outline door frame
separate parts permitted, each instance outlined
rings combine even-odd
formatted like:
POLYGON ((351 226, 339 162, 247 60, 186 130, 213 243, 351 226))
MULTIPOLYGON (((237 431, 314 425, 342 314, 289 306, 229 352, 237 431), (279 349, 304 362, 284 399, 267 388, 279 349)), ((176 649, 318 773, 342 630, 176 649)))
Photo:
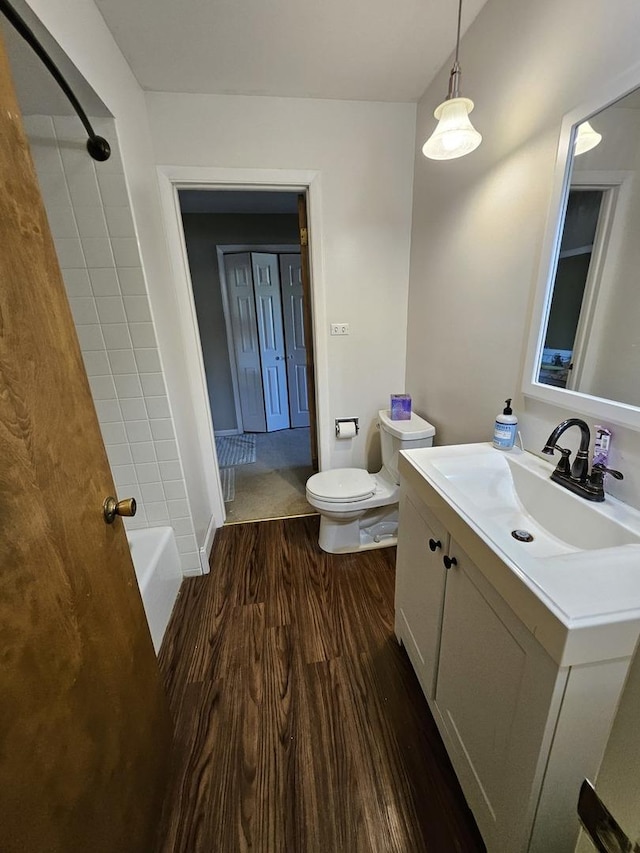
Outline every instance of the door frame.
POLYGON ((578 171, 574 176, 568 190, 568 195, 574 191, 597 190, 603 193, 593 246, 573 349, 574 370, 570 372, 567 390, 577 391, 579 384, 592 382, 597 360, 593 353, 589 354, 588 343, 593 335, 598 335, 603 319, 605 307, 615 282, 612 273, 613 259, 618 257, 622 234, 630 202, 634 173, 628 171, 608 172, 578 171))
POLYGON ((229 254, 249 252, 263 252, 279 254, 300 254, 300 245, 268 244, 257 244, 251 245, 247 244, 231 245, 216 245, 218 270, 225 326, 231 371, 233 395, 237 426, 236 430, 220 430, 215 433, 219 435, 242 434, 243 426, 237 372, 237 366, 233 344, 233 332, 231 324, 230 311, 226 282, 226 272, 224 266, 224 254, 229 254))
POLYGON ((198 448, 204 478, 214 498, 212 509, 216 525, 221 527, 226 517, 213 431, 213 424, 194 300, 178 195, 179 189, 226 190, 265 190, 301 193, 306 194, 309 225, 309 253, 311 281, 311 303, 316 391, 315 395, 319 466, 321 471, 330 457, 330 443, 328 342, 323 330, 328 328, 326 309, 326 288, 324 278, 322 227, 322 174, 315 170, 262 169, 161 165, 156 167, 164 229, 171 263, 177 307, 176 317, 193 381, 192 387, 193 415, 199 437, 198 448))
MULTIPOLYGON (((586 367, 584 356, 591 333, 600 296, 606 296, 606 286, 603 281, 602 275, 618 193, 619 185, 586 186, 581 183, 569 187, 568 201, 572 192, 595 190, 601 193, 600 205, 591 252, 572 350, 573 369, 570 370, 566 387, 571 390, 577 390, 586 367), (600 292, 601 282, 604 286, 600 292)), ((561 259, 567 256, 559 251, 558 266, 561 259)))

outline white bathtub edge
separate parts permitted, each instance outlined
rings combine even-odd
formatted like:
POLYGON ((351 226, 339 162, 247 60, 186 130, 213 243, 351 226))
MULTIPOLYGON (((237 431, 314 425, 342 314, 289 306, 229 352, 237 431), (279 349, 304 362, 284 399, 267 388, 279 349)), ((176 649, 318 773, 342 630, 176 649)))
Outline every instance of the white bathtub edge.
POLYGON ((136 574, 141 595, 147 621, 156 654, 158 654, 178 593, 182 579, 179 556, 174 529, 168 525, 154 528, 144 528, 127 532, 127 536, 136 574), (153 545, 144 550, 141 555, 135 547, 135 542, 138 537, 152 541, 153 545), (145 558, 141 566, 140 558, 145 558))

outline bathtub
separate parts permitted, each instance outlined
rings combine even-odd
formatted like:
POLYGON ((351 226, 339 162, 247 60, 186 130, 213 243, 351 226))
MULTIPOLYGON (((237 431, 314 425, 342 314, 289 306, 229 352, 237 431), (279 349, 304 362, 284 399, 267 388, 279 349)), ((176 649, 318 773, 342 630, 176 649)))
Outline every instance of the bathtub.
POLYGON ((127 537, 137 579, 155 651, 158 653, 182 579, 181 566, 173 529, 169 526, 128 531, 127 537))

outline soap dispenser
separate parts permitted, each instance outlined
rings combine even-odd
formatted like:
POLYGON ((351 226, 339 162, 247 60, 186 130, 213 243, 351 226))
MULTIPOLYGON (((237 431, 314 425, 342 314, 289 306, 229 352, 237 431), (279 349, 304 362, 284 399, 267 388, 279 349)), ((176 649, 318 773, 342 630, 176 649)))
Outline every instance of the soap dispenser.
POLYGON ((494 447, 502 450, 508 450, 512 449, 515 443, 517 432, 518 418, 513 413, 511 406, 511 397, 505 401, 506 407, 496 417, 494 429, 493 444, 494 447))

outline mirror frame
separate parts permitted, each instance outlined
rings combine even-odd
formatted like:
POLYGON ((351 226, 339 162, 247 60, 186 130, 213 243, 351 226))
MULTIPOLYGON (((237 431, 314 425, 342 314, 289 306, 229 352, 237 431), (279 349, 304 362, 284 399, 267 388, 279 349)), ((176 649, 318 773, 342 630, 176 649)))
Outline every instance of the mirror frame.
POLYGON ((577 126, 584 121, 590 119, 640 86, 640 62, 624 73, 615 77, 600 89, 585 103, 565 114, 562 121, 556 159, 552 191, 545 229, 531 319, 522 385, 523 395, 587 416, 640 431, 640 407, 618 402, 572 390, 558 388, 540 383, 537 376, 555 278, 570 184, 573 145, 577 126))

